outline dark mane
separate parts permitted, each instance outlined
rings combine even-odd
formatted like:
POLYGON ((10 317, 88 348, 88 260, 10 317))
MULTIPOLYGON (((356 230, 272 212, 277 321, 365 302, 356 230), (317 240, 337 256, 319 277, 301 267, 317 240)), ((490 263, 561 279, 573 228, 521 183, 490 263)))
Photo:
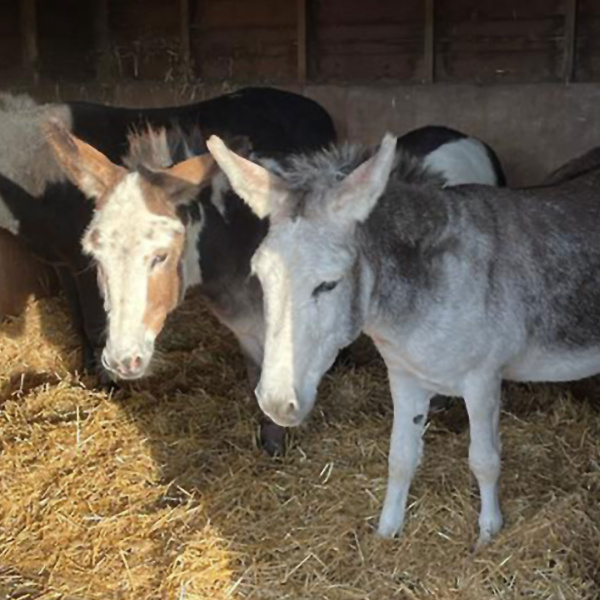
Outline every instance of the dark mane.
MULTIPOLYGON (((289 208, 297 214, 303 213, 309 195, 318 201, 355 169, 375 154, 377 147, 366 147, 361 145, 344 143, 340 145, 335 145, 321 151, 289 156, 277 160, 260 158, 257 159, 261 164, 286 181, 292 191, 296 193, 290 196, 297 205, 289 208)), ((402 149, 397 147, 394 166, 389 180, 400 181, 407 184, 444 186, 444 177, 426 167, 422 159, 402 149)))
POLYGON ((396 163, 389 178, 404 183, 418 185, 433 185, 439 187, 443 187, 446 182, 445 178, 439 173, 431 169, 424 164, 423 159, 401 148, 397 147, 396 152, 396 163))

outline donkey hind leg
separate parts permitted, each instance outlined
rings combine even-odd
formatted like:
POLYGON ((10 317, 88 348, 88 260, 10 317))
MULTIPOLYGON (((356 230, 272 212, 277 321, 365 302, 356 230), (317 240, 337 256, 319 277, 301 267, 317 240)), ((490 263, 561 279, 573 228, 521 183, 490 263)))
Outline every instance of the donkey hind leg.
POLYGON ((465 389, 465 402, 469 417, 470 431, 469 463, 471 469, 477 480, 480 492, 481 504, 479 520, 479 535, 476 550, 487 544, 497 532, 501 529, 503 521, 500 509, 498 493, 498 482, 500 470, 500 456, 501 446, 499 432, 499 426, 501 383, 500 378, 495 377, 487 379, 468 382, 465 389))
POLYGON ((411 481, 422 455, 423 444, 422 437, 432 394, 420 387, 419 383, 403 375, 391 372, 389 376, 394 408, 393 422, 389 456, 388 486, 378 528, 378 534, 383 537, 393 537, 400 532, 403 526, 406 505, 411 481))
MULTIPOLYGON (((285 453, 286 443, 286 429, 278 425, 265 415, 261 413, 260 422, 259 444, 263 448, 265 452, 271 456, 281 456, 285 453)), ((238 336, 239 344, 246 363, 246 368, 250 387, 253 393, 260 379, 261 373, 261 363, 256 361, 262 356, 262 349, 258 348, 254 340, 247 340, 238 336)))

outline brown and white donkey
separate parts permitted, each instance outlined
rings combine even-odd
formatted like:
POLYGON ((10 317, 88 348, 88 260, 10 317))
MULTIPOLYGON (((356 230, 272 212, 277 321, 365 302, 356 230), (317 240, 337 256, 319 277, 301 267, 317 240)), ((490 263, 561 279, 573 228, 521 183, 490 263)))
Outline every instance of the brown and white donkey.
MULTIPOLYGON (((260 375, 264 330, 260 284, 250 273, 250 258, 267 232, 268 224, 257 218, 231 189, 225 175, 219 170, 197 131, 185 133, 180 128, 149 130, 130 136, 130 153, 122 159, 125 166, 116 165, 100 152, 75 136, 57 122, 50 122, 46 129, 48 141, 65 173, 80 190, 95 201, 94 215, 82 239, 83 251, 94 259, 108 320, 106 342, 101 359, 104 367, 118 379, 138 379, 148 373, 156 339, 163 327, 166 317, 180 302, 190 287, 199 286, 218 318, 235 333, 247 361, 251 386, 255 385, 260 375)), ((283 452, 284 430, 269 421, 261 426, 262 444, 270 454, 283 452)), ((238 146, 248 146, 247 139, 241 138, 238 146)))

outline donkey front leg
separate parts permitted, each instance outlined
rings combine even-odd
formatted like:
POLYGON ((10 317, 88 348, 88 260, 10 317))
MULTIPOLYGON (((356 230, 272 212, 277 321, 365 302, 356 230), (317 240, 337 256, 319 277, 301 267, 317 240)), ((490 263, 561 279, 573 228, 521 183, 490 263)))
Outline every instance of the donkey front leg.
MULTIPOLYGON (((271 456, 281 456, 285 454, 286 442, 286 429, 276 424, 268 417, 261 412, 260 421, 260 433, 259 438, 260 446, 271 456)), ((245 360, 248 378, 251 390, 254 391, 260 379, 263 348, 254 338, 238 336, 240 347, 245 360)))
POLYGON ((98 285, 96 267, 92 264, 87 263, 78 270, 73 272, 80 304, 82 310, 84 335, 91 352, 86 358, 87 362, 86 369, 97 374, 99 385, 106 388, 113 388, 117 386, 113 378, 103 367, 101 361, 101 355, 105 341, 107 317, 102 298, 98 285))
POLYGON ((95 370, 94 358, 95 360, 94 348, 91 344, 85 332, 84 323, 84 317, 80 299, 74 275, 68 267, 64 266, 59 266, 55 269, 58 274, 62 290, 67 301, 71 314, 72 323, 81 341, 81 344, 84 370, 91 372, 95 370))
POLYGON ((415 471, 421 459, 423 444, 422 437, 432 394, 420 387, 419 383, 403 375, 391 372, 389 376, 394 408, 392 435, 390 444, 388 486, 378 529, 379 536, 394 537, 402 528, 410 484, 415 471))
POLYGON ((499 425, 501 386, 500 378, 494 378, 467 382, 464 396, 470 424, 470 435, 469 460, 471 469, 477 480, 480 489, 481 505, 479 520, 479 535, 476 550, 487 544, 496 533, 501 529, 503 520, 500 509, 498 493, 498 482, 500 470, 500 456, 501 446, 499 434, 499 425))

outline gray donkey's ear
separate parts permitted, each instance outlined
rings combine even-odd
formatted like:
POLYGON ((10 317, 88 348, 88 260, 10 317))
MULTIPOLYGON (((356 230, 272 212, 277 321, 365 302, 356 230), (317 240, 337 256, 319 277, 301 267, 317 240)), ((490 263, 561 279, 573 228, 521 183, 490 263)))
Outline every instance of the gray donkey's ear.
POLYGON ((397 138, 388 132, 384 137, 376 154, 359 166, 340 182, 333 192, 333 198, 329 206, 335 214, 348 220, 361 222, 367 219, 379 198, 387 187, 389 177, 395 161, 397 138))
POLYGON ((234 190, 248 205, 259 218, 264 218, 270 215, 276 207, 280 205, 286 196, 286 186, 282 179, 263 167, 241 156, 229 149, 219 137, 214 135, 206 142, 209 150, 216 161, 227 176, 234 190))

